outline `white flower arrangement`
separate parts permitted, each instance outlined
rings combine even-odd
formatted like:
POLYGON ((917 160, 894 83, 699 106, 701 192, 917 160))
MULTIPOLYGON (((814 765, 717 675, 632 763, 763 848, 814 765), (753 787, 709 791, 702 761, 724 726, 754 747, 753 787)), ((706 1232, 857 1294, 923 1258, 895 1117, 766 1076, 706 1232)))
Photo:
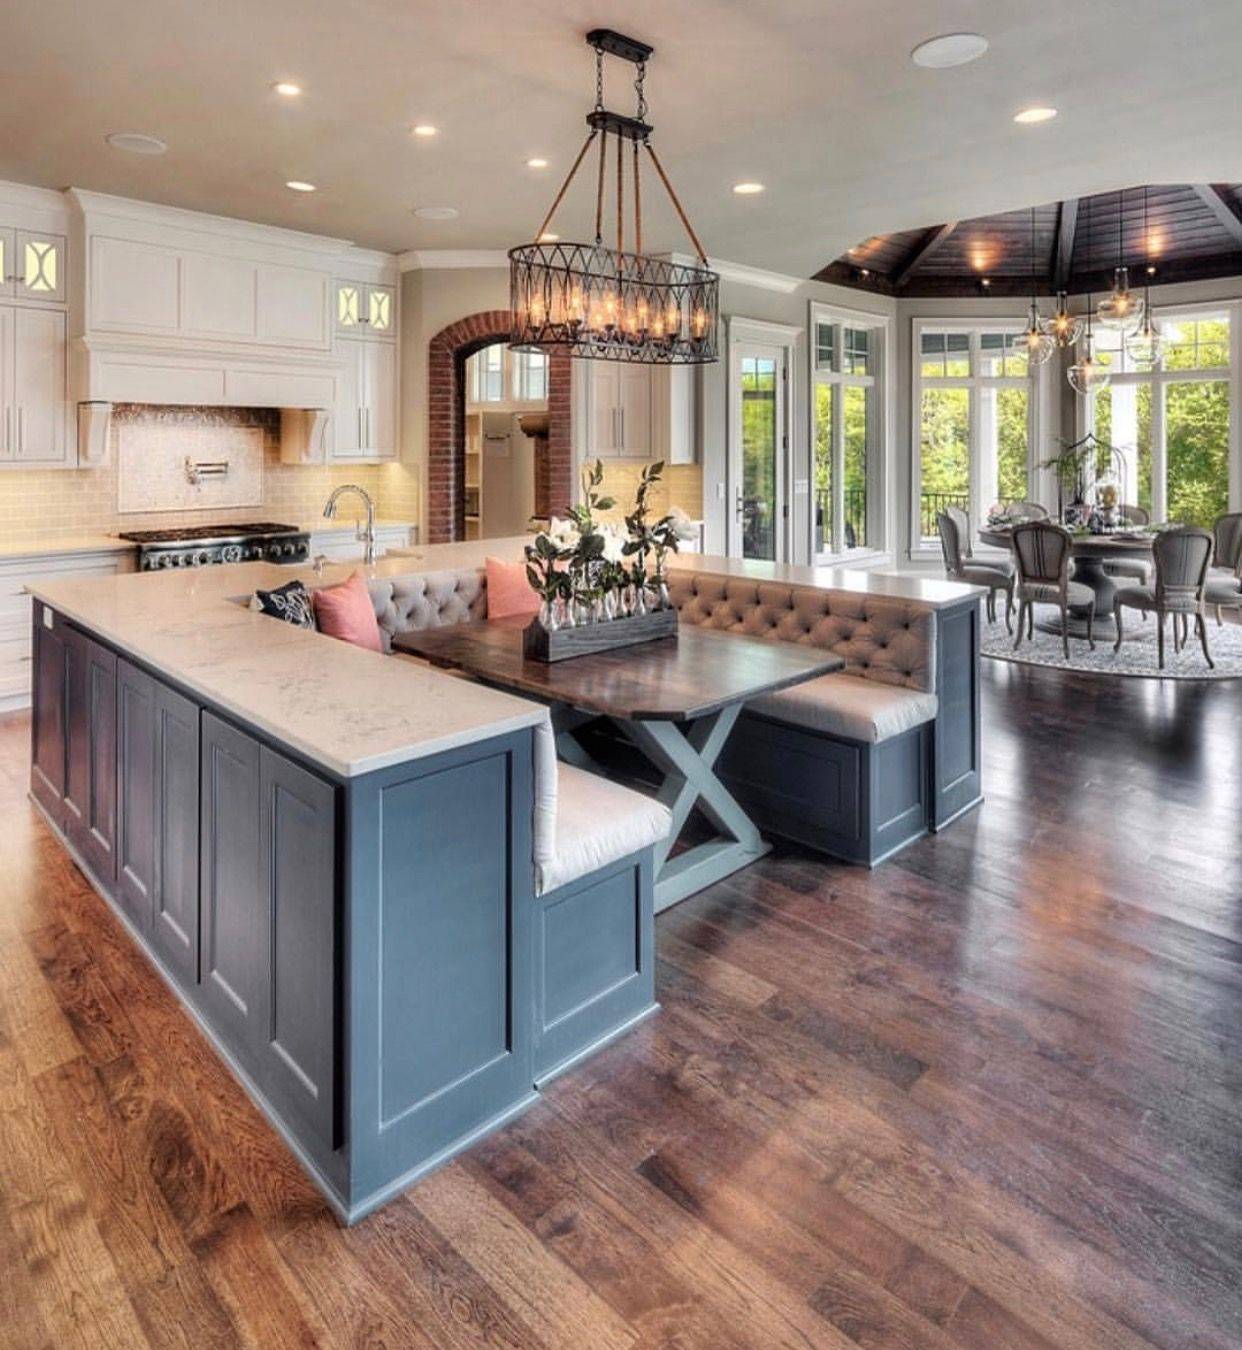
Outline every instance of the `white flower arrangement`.
POLYGON ((679 508, 651 523, 647 496, 660 479, 664 464, 658 461, 644 468, 632 512, 620 523, 596 521, 596 513, 613 509, 614 499, 597 493, 603 479, 603 464, 598 459, 583 475, 583 503, 570 508, 565 517, 554 517, 525 549, 527 580, 543 601, 539 620, 548 628, 607 620, 669 607, 665 570, 667 554, 677 551, 681 541, 697 539, 697 529, 679 508))

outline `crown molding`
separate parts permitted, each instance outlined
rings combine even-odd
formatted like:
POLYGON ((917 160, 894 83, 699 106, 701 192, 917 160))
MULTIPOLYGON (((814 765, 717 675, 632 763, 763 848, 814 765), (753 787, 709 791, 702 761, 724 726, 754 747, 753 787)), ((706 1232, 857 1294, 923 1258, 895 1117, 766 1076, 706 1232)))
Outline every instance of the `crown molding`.
MULTIPOLYGON (((792 294, 806 283, 806 279, 792 276, 725 260, 709 257, 706 265, 723 280, 783 294, 792 294)), ((678 252, 663 255, 676 264, 691 266, 703 266, 698 257, 678 252)))
POLYGON ((508 253, 503 250, 410 250, 397 255, 399 271, 491 268, 507 270, 509 265, 508 253))

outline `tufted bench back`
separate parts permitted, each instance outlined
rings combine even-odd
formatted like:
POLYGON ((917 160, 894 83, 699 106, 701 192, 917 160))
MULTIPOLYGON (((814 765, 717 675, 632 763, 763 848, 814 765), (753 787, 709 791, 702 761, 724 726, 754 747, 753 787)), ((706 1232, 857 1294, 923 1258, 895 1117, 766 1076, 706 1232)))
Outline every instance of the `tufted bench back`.
POLYGON ((379 625, 384 652, 390 651, 392 637, 399 632, 454 624, 487 618, 486 575, 482 569, 473 567, 426 573, 415 573, 371 580, 368 586, 379 625))
POLYGON ((925 692, 934 692, 935 611, 894 597, 762 581, 673 569, 669 577, 669 592, 682 622, 785 641, 806 643, 831 650, 846 660, 848 674, 925 692))

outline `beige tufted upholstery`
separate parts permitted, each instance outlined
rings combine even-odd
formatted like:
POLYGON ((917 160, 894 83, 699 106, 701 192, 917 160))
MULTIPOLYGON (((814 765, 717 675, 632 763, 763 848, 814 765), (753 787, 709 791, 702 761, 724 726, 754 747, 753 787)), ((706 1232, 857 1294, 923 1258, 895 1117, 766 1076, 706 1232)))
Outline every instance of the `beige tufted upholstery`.
POLYGON ((682 622, 826 648, 845 658, 847 674, 928 693, 934 692, 934 612, 895 598, 676 570, 669 577, 669 590, 682 622))
POLYGON ((463 568, 422 574, 414 574, 371 580, 368 585, 380 629, 383 651, 389 652, 393 635, 403 631, 450 625, 487 618, 486 573, 479 568, 463 568))

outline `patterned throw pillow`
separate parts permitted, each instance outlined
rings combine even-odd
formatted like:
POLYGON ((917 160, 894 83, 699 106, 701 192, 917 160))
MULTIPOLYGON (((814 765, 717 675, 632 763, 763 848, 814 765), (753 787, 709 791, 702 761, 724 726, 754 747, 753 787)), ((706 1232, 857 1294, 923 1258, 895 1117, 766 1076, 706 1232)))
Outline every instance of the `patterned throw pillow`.
POLYGON ((300 580, 295 580, 272 590, 256 590, 252 598, 250 608, 265 615, 278 618, 301 628, 315 629, 317 625, 310 593, 300 580))

